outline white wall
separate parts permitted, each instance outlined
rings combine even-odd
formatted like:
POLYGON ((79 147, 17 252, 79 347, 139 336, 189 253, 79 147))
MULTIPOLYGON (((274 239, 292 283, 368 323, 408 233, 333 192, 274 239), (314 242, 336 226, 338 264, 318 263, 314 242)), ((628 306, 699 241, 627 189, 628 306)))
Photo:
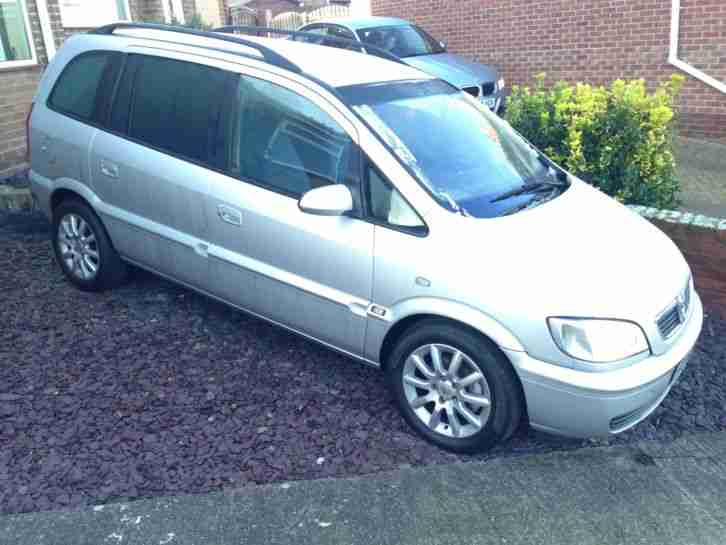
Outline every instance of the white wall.
POLYGON ((357 17, 371 16, 371 0, 351 0, 351 12, 352 16, 357 17))

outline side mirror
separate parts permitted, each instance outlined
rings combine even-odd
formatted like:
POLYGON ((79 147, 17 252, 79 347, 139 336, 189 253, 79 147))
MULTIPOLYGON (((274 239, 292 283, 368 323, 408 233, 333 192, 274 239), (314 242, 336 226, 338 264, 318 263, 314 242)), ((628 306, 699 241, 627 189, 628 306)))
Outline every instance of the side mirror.
POLYGON ((323 216, 339 216, 353 209, 353 199, 349 188, 341 184, 334 184, 321 187, 310 190, 301 197, 298 203, 300 210, 309 214, 323 216))
POLYGON ((447 49, 447 43, 445 41, 441 41, 439 42, 442 49, 445 50, 447 49))

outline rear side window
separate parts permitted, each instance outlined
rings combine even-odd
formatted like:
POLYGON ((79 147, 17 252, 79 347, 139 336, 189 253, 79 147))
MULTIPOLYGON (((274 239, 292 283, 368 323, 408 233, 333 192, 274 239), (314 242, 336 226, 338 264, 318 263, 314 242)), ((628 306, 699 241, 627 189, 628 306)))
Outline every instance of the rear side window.
MULTIPOLYGON (((346 28, 335 25, 328 28, 328 36, 341 39, 356 41, 352 32, 346 28)), ((356 51, 362 51, 362 48, 352 43, 341 42, 333 40, 329 40, 329 44, 326 44, 334 47, 356 51)))
POLYGON ((219 130, 220 114, 220 105, 223 99, 227 72, 197 64, 149 56, 140 58, 140 63, 136 71, 128 133, 130 137, 154 147, 203 163, 216 164, 216 136, 219 130))
POLYGON ((303 29, 300 31, 309 34, 304 36, 298 35, 294 35, 293 38, 294 41, 317 44, 322 44, 328 32, 326 26, 316 26, 303 29), (319 37, 312 36, 311 34, 319 35, 319 37))
POLYGON ((308 99, 290 90, 269 82, 249 77, 241 77, 239 89, 239 112, 233 117, 231 167, 240 175, 278 192, 297 197, 311 189, 329 184, 344 183, 354 155, 352 140, 334 119, 308 99))
POLYGON ((59 78, 50 96, 48 103, 52 109, 79 119, 92 122, 102 122, 106 114, 110 92, 119 70, 121 54, 116 52, 98 51, 80 55, 71 61, 66 67, 59 78))

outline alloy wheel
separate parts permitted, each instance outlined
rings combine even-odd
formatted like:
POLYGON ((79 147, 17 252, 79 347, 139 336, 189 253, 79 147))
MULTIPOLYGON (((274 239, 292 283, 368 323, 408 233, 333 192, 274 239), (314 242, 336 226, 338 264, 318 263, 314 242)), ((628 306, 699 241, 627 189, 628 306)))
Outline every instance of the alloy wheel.
POLYGON ((410 407, 419 419, 431 430, 447 437, 460 438, 468 437, 480 431, 486 424, 491 413, 492 398, 489 385, 484 375, 471 357, 460 350, 444 344, 427 344, 416 349, 406 359, 403 369, 403 390, 410 407))
POLYGON ((68 271, 80 280, 88 281, 94 279, 98 272, 100 264, 100 254, 97 240, 92 228, 81 216, 73 213, 69 213, 62 217, 58 225, 57 239, 60 257, 64 263, 68 271))

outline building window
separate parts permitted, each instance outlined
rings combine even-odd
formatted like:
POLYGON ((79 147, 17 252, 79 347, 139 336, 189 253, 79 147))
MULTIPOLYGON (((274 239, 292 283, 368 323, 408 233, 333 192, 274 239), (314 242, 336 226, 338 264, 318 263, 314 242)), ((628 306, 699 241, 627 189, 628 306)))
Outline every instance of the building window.
POLYGON ((116 22, 130 20, 129 0, 59 0, 62 25, 66 28, 92 28, 116 22))
POLYGON ((0 0, 0 68, 36 64, 36 59, 25 0, 0 0))

